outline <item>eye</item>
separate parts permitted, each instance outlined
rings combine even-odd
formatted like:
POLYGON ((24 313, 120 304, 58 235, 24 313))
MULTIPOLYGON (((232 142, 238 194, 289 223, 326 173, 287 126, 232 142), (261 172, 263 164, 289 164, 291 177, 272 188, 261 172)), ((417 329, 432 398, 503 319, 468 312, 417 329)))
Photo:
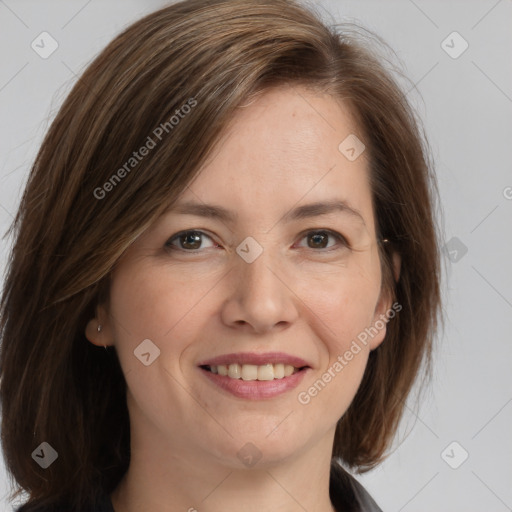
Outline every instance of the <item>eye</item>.
MULTIPOLYGON (((315 230, 304 233, 301 239, 307 238, 311 245, 307 248, 316 249, 325 249, 328 247, 325 245, 327 242, 329 237, 335 238, 341 245, 345 247, 349 247, 348 243, 344 236, 334 231, 328 230, 315 230)), ((325 252, 329 252, 337 249, 331 249, 329 245, 328 251, 322 251, 325 252)))
MULTIPOLYGON (((200 251, 203 237, 213 241, 211 237, 202 231, 196 230, 185 230, 174 235, 166 242, 165 247, 171 250, 175 250, 185 252, 196 252, 200 251)), ((308 237, 308 241, 311 241, 310 249, 328 249, 325 251, 316 251, 319 252, 329 252, 337 249, 327 248, 333 246, 326 246, 329 236, 338 241, 344 247, 349 247, 349 244, 343 235, 334 231, 328 230, 312 230, 302 234, 301 240, 308 237)), ((219 246, 214 241, 214 246, 219 246)))
POLYGON ((183 231, 178 233, 172 237, 166 242, 165 246, 172 250, 179 250, 187 252, 193 252, 198 251, 200 247, 202 242, 201 238, 204 237, 210 240, 212 240, 210 236, 206 235, 204 232, 195 230, 189 230, 187 231, 183 231), (176 246, 173 242, 176 240, 181 247, 176 246))

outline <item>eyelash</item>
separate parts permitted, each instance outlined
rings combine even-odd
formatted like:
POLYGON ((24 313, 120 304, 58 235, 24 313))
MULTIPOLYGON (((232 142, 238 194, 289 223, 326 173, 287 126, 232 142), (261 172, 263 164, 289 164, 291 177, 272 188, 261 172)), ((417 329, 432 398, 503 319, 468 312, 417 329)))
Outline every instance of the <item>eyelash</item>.
MULTIPOLYGON (((300 235, 301 240, 308 235, 321 233, 329 235, 335 238, 343 247, 339 248, 333 247, 321 249, 305 248, 316 252, 327 253, 344 248, 351 248, 350 245, 344 236, 337 232, 327 229, 319 229, 315 230, 310 230, 305 232, 300 235)), ((165 244, 166 248, 172 251, 177 251, 185 253, 194 254, 200 253, 201 249, 193 250, 182 249, 172 244, 173 240, 179 240, 180 237, 186 234, 195 233, 208 238, 213 242, 216 243, 212 238, 212 237, 202 231, 194 229, 181 231, 172 236, 165 244)))

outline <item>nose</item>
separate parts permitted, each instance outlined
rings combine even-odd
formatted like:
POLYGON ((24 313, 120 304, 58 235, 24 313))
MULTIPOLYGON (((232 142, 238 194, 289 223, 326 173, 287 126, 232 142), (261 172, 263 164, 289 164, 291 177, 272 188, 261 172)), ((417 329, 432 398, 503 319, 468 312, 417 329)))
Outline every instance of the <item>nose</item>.
POLYGON ((293 285, 290 274, 274 258, 270 258, 268 251, 263 250, 262 254, 253 262, 249 263, 240 258, 236 260, 235 267, 228 275, 227 298, 222 307, 222 319, 225 324, 232 327, 258 333, 266 333, 278 327, 283 329, 292 324, 298 317, 298 311, 296 305, 297 298, 293 291, 293 285))

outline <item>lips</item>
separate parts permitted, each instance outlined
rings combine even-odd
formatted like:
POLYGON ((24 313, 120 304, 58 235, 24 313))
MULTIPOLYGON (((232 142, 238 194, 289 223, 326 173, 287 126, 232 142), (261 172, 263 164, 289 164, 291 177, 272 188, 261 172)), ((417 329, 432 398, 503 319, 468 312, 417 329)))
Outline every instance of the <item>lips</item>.
POLYGON ((224 391, 239 398, 254 400, 273 398, 295 389, 307 373, 313 369, 304 359, 281 352, 265 353, 235 353, 222 355, 214 358, 202 361, 198 366, 204 376, 212 383, 224 391))
POLYGON ((252 352, 238 352, 230 354, 226 354, 202 361, 197 365, 203 375, 219 389, 237 397, 252 400, 259 400, 277 397, 297 387, 307 373, 313 370, 305 359, 282 352, 267 352, 259 354, 252 352))

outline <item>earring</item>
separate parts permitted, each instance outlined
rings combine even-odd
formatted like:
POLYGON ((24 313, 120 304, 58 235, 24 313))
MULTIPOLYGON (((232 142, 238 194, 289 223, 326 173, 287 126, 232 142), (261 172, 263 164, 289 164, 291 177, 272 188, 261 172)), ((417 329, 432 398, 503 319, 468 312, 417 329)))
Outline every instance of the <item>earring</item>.
MULTIPOLYGON (((100 324, 98 324, 97 331, 100 332, 101 332, 102 328, 102 325, 100 324)), ((104 345, 105 350, 108 350, 106 345, 104 345)))

